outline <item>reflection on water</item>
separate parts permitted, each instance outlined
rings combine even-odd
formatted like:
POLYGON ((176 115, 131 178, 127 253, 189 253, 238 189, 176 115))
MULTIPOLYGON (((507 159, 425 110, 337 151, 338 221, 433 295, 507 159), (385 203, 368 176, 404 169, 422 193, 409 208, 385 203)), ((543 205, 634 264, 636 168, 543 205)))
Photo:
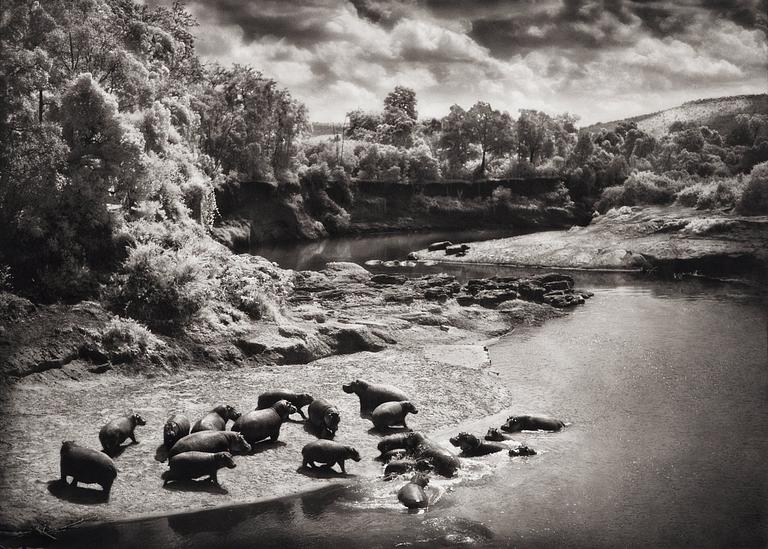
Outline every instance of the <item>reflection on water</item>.
MULTIPOLYGON (((396 490, 405 482, 367 479, 347 487, 334 487, 306 495, 247 506, 70 531, 54 546, 177 547, 419 547, 475 545, 493 547, 765 547, 768 543, 768 476, 764 470, 768 451, 768 331, 765 299, 738 286, 687 282, 656 282, 629 275, 575 273, 579 286, 595 291, 595 297, 569 315, 539 327, 517 331, 490 348, 493 368, 512 394, 507 412, 460 427, 478 433, 499 424, 505 413, 540 413, 559 417, 571 424, 559 434, 522 433, 519 438, 540 452, 536 457, 511 459, 502 453, 468 461, 458 480, 434 482, 441 495, 425 514, 405 514, 396 504, 396 490)), ((462 277, 512 274, 511 270, 492 267, 462 267, 451 271, 462 277)), ((370 253, 361 258, 326 256, 322 260, 369 259, 370 253)))

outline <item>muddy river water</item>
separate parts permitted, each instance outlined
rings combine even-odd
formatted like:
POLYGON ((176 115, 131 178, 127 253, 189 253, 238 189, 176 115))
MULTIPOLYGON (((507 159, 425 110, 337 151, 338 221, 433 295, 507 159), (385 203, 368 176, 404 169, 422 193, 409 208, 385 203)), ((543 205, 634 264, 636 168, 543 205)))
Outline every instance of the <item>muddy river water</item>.
MULTIPOLYGON (((650 281, 637 276, 575 273, 578 286, 592 290, 596 296, 566 317, 511 333, 490 347, 493 370, 512 393, 508 411, 460 427, 480 434, 510 413, 541 413, 565 419, 569 427, 557 434, 524 433, 517 437, 540 452, 535 457, 510 459, 505 453, 467 461, 458 479, 434 481, 429 488, 434 502, 427 512, 409 515, 397 504, 395 494, 402 481, 365 480, 304 495, 238 507, 71 530, 52 546, 156 547, 417 547, 474 545, 492 547, 765 547, 768 543, 768 335, 765 297, 746 287, 694 282, 650 281)), ((298 247, 264 249, 257 251, 289 268, 319 268, 327 261, 402 260, 408 252, 443 237, 486 238, 488 233, 456 235, 439 234, 395 235, 335 240, 298 247)), ((510 273, 501 267, 421 267, 408 272, 445 271, 464 277, 510 273)), ((442 442, 459 429, 455 427, 436 436, 442 442)), ((377 265, 372 270, 394 270, 377 265)))

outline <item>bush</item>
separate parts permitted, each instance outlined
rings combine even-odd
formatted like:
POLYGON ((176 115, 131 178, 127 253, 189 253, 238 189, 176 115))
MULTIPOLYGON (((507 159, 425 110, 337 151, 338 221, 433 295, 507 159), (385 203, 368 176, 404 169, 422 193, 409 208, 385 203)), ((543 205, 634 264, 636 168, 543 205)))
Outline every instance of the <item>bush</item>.
POLYGON ((113 309, 120 313, 141 321, 161 332, 174 332, 186 325, 200 309, 211 300, 215 292, 215 286, 209 278, 204 261, 191 246, 176 250, 164 248, 155 243, 138 245, 130 251, 128 257, 117 274, 113 276, 112 283, 106 295, 113 309))
POLYGON ((112 357, 120 357, 126 359, 134 359, 138 357, 148 355, 164 345, 162 341, 153 334, 143 325, 133 320, 117 316, 108 323, 101 335, 101 343, 105 351, 112 357))
POLYGON ((678 187, 674 181, 666 177, 647 172, 636 172, 629 176, 623 185, 609 187, 604 190, 596 206, 599 212, 603 213, 614 207, 625 206, 632 206, 642 204, 669 204, 674 200, 676 191, 678 187))
POLYGON ((750 215, 763 215, 768 214, 768 161, 756 165, 752 170, 750 174, 749 180, 738 203, 738 212, 750 215))
POLYGON ((733 208, 738 202, 743 191, 743 186, 739 179, 732 178, 718 180, 700 181, 693 182, 679 191, 676 196, 676 202, 681 205, 701 209, 726 209, 733 208))

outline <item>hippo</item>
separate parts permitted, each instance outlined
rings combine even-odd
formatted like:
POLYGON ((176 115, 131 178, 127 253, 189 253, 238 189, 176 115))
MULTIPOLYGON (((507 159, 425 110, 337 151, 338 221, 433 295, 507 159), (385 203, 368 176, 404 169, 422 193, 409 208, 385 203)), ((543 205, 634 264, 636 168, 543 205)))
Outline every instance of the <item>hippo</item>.
POLYGON ((147 425, 145 421, 138 413, 134 413, 112 420, 102 427, 99 433, 99 438, 105 453, 112 456, 126 439, 130 438, 134 444, 138 444, 135 435, 135 427, 147 425))
POLYGON ((485 440, 499 442, 510 440, 515 440, 512 436, 504 433, 498 428, 490 427, 485 436, 485 440))
POLYGON ((312 396, 306 393, 299 393, 283 390, 276 390, 263 393, 258 397, 257 409, 265 409, 270 407, 280 400, 286 400, 293 405, 304 420, 307 420, 307 416, 303 412, 302 408, 311 404, 314 400, 312 396))
POLYGON ((526 445, 520 445, 514 448, 509 449, 509 457, 529 456, 536 455, 536 451, 526 445))
POLYGON ((202 418, 195 422, 191 430, 192 433, 209 430, 214 431, 224 431, 228 420, 236 421, 241 415, 235 408, 229 405, 218 405, 202 418))
POLYGON ((63 441, 60 453, 60 466, 61 480, 65 483, 68 476, 72 477, 71 486, 76 487, 79 481, 85 484, 99 484, 104 492, 108 496, 111 490, 112 485, 117 475, 117 469, 113 460, 102 452, 80 446, 73 441, 63 441))
POLYGON ((561 430, 566 425, 562 421, 552 418, 536 416, 510 416, 507 420, 501 427, 502 430, 508 432, 519 432, 525 430, 534 430, 557 431, 561 430))
POLYGON ((236 467, 232 455, 228 452, 207 453, 207 452, 190 451, 173 456, 169 461, 169 470, 165 471, 162 475, 164 481, 163 486, 171 482, 175 481, 196 479, 201 477, 208 476, 210 481, 217 485, 219 484, 217 475, 218 470, 225 467, 231 469, 236 467))
POLYGON ((385 436, 380 440, 377 446, 378 450, 381 452, 382 456, 391 450, 406 448, 406 437, 408 433, 398 433, 385 436))
POLYGON ((186 452, 193 451, 212 453, 227 451, 231 453, 247 453, 251 451, 251 446, 241 434, 229 431, 203 431, 190 434, 181 439, 170 449, 169 454, 170 457, 186 452))
POLYGON ((342 386, 345 393, 358 395, 360 402, 360 413, 361 417, 368 417, 376 407, 385 402, 400 401, 405 401, 409 400, 407 395, 399 389, 390 385, 378 384, 373 384, 363 380, 358 379, 342 386))
POLYGON ((315 468, 317 462, 329 468, 336 464, 339 465, 342 473, 346 473, 345 468, 345 459, 351 459, 359 463, 361 459, 358 451, 354 448, 334 441, 324 440, 316 440, 305 445, 302 449, 303 462, 302 465, 305 468, 315 468))
POLYGON ((452 446, 460 447, 464 456, 473 457, 481 456, 497 452, 508 449, 506 445, 494 442, 485 442, 476 436, 465 432, 461 432, 456 436, 449 439, 452 446))
POLYGON ((386 402, 381 404, 375 408, 371 415, 371 419, 377 430, 385 430, 390 427, 400 425, 407 429, 406 416, 409 413, 417 414, 419 410, 409 401, 402 401, 398 402, 386 402))
POLYGON ((414 509, 427 508, 429 501, 425 489, 429 482, 429 477, 422 473, 417 473, 412 477, 410 481, 401 488, 398 492, 398 499, 403 505, 409 509, 414 509))
POLYGON ((232 431, 239 431, 245 438, 248 443, 253 444, 268 438, 273 442, 278 440, 281 427, 283 423, 289 415, 296 412, 296 408, 286 400, 280 400, 271 407, 263 410, 255 410, 241 416, 238 420, 232 427, 232 431))
POLYGON ((384 469, 384 480, 387 481, 391 480, 399 475, 415 471, 423 472, 427 472, 431 471, 431 466, 428 461, 421 459, 417 460, 413 459, 398 459, 388 462, 384 469))
POLYGON ((337 408, 328 401, 324 399, 317 399, 310 404, 308 409, 309 415, 309 420, 312 426, 318 429, 321 436, 326 435, 332 438, 336 434, 340 420, 340 414, 337 408))
POLYGON ((169 451, 177 441, 190 434, 191 426, 189 419, 185 416, 181 414, 175 414, 166 421, 163 430, 164 447, 169 451))
POLYGON ((437 444, 430 440, 424 435, 418 432, 412 432, 407 434, 406 439, 406 449, 416 458, 425 459, 431 463, 436 473, 449 478, 455 475, 457 471, 461 466, 459 458, 437 444))

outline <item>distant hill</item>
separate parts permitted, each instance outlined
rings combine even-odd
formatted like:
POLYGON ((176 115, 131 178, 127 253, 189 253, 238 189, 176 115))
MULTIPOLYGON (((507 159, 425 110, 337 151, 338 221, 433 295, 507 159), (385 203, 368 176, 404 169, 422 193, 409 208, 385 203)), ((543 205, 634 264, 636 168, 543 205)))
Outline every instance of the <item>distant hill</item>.
POLYGON ((667 133, 670 125, 676 121, 695 124, 701 126, 705 125, 717 130, 723 135, 727 135, 734 126, 735 115, 746 113, 763 113, 768 114, 768 94, 759 94, 703 99, 687 102, 679 106, 652 113, 604 123, 596 123, 584 129, 595 132, 605 129, 613 129, 619 122, 633 122, 637 123, 638 128, 658 138, 667 133))

